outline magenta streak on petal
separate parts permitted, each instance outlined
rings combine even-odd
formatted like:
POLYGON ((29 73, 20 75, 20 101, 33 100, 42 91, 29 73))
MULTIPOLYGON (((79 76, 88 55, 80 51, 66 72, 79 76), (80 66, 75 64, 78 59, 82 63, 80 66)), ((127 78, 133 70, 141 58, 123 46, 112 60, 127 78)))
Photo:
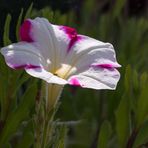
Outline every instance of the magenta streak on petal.
POLYGON ((91 65, 94 67, 98 67, 102 68, 111 69, 120 67, 120 65, 108 64, 97 64, 95 65, 91 65))
POLYGON ((81 39, 81 37, 79 36, 75 36, 77 37, 72 38, 69 44, 67 52, 68 51, 69 52, 71 48, 75 43, 81 39))
POLYGON ((67 52, 69 52, 71 48, 75 43, 81 39, 81 36, 78 35, 75 29, 70 27, 65 26, 61 26, 63 27, 60 27, 60 29, 64 30, 64 31, 68 36, 70 40, 67 50, 67 52))
POLYGON ((33 42, 33 40, 30 35, 31 29, 31 22, 28 20, 24 21, 24 22, 21 26, 19 32, 21 42, 22 41, 33 42))
POLYGON ((14 66, 14 65, 10 67, 13 67, 15 69, 32 69, 41 68, 41 67, 37 65, 27 64, 23 64, 25 65, 14 66))
POLYGON ((82 86, 77 78, 72 78, 69 83, 71 85, 78 86, 82 86))

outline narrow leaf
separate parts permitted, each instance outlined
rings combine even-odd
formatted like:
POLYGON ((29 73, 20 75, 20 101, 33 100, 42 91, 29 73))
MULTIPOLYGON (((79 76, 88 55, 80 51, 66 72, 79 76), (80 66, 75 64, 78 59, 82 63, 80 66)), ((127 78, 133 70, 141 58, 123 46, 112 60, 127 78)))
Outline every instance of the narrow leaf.
POLYGON ((0 147, 1 147, 8 141, 10 137, 17 129, 20 125, 23 120, 25 120, 25 119, 28 115, 32 106, 34 105, 34 101, 36 94, 37 88, 36 84, 34 84, 28 88, 25 93, 22 97, 22 102, 21 102, 16 110, 10 114, 7 120, 4 128, 0 136, 0 147))
POLYGON ((30 17, 33 6, 33 3, 31 3, 31 4, 27 11, 24 19, 26 19, 30 17))
POLYGON ((32 133, 27 131, 27 133, 26 131, 23 135, 23 137, 19 143, 16 148, 29 148, 33 143, 34 137, 32 133))
POLYGON ((146 143, 148 142, 148 120, 141 128, 138 134, 134 143, 133 148, 141 148, 139 147, 146 143))
POLYGON ((22 8, 17 22, 16 29, 16 33, 17 41, 19 41, 19 28, 21 24, 23 14, 24 10, 22 8))
POLYGON ((120 14, 122 10, 126 3, 126 0, 117 0, 114 7, 113 12, 113 16, 116 17, 120 16, 120 14))
POLYGON ((120 147, 120 148, 124 148, 126 144, 128 136, 129 136, 130 127, 129 122, 130 124, 129 117, 130 119, 129 104, 128 97, 125 95, 124 94, 117 109, 115 113, 116 119, 116 129, 119 143, 120 147))
POLYGON ((4 29, 3 41, 4 45, 5 46, 10 44, 11 42, 9 38, 10 26, 11 19, 11 15, 9 13, 6 18, 4 29))
POLYGON ((67 127, 64 125, 60 127, 59 133, 59 137, 56 142, 55 148, 65 148, 65 140, 67 132, 67 127))
POLYGON ((104 121, 101 127, 99 135, 98 144, 97 148, 107 148, 110 135, 111 135, 111 126, 109 122, 108 121, 104 121))
POLYGON ((125 76, 124 84, 125 88, 125 92, 129 92, 130 91, 131 83, 131 77, 132 73, 131 70, 131 66, 129 65, 126 67, 125 76))
POLYGON ((141 77, 141 86, 142 88, 141 93, 138 99, 137 104, 137 108, 136 112, 137 116, 137 127, 141 126, 141 124, 143 124, 146 119, 146 118, 148 115, 148 84, 147 75, 145 74, 144 73, 141 77))

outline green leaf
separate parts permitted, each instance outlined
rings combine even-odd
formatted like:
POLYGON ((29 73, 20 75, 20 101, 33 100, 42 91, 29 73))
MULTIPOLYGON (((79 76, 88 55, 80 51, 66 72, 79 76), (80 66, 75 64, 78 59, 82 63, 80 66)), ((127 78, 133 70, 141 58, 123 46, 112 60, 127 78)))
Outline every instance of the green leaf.
POLYGON ((100 16, 99 26, 98 31, 99 29, 99 37, 100 35, 101 39, 106 40, 106 39, 108 35, 109 30, 108 32, 109 29, 109 24, 110 20, 109 19, 109 15, 103 15, 105 16, 100 16))
POLYGON ((137 127, 141 126, 141 124, 143 124, 146 119, 146 118, 148 115, 148 83, 147 74, 145 73, 143 73, 141 77, 141 82, 140 80, 141 84, 141 93, 138 99, 137 104, 137 108, 136 112, 137 118, 137 127))
POLYGON ((61 15, 61 17, 59 17, 59 22, 62 24, 66 24, 67 22, 67 15, 61 15))
POLYGON ((23 137, 19 143, 16 148, 28 148, 33 144, 34 138, 33 134, 32 133, 27 131, 27 133, 26 131, 23 135, 23 137))
POLYGON ((145 71, 144 74, 143 72, 140 79, 140 83, 141 89, 144 89, 147 83, 148 79, 148 75, 145 71))
POLYGON ((24 10, 22 9, 21 8, 21 12, 18 19, 16 27, 16 33, 17 41, 19 41, 19 30, 21 23, 24 10))
POLYGON ((140 146, 148 142, 148 121, 146 122, 145 123, 142 127, 141 127, 139 132, 136 138, 134 143, 133 148, 140 148, 140 146))
POLYGON ((29 120, 31 121, 25 122, 26 123, 22 126, 21 130, 22 128, 21 132, 22 130, 22 136, 18 141, 17 146, 15 143, 15 148, 30 148, 33 143, 35 139, 34 140, 33 129, 33 120, 29 120))
POLYGON ((116 17, 121 16, 119 15, 121 11, 125 5, 126 4, 126 0, 117 0, 114 6, 113 12, 113 16, 116 17))
POLYGON ((26 13, 26 14, 24 18, 25 19, 29 18, 31 16, 31 12, 33 7, 33 2, 32 2, 26 13))
POLYGON ((42 16, 46 18, 51 22, 53 21, 53 16, 54 14, 52 10, 48 7, 45 8, 41 10, 42 14, 42 16))
POLYGON ((98 143, 97 148, 107 148, 108 142, 111 135, 111 126, 109 122, 108 121, 104 121, 101 127, 99 135, 98 143))
POLYGON ((131 85, 131 77, 132 73, 131 66, 129 65, 126 67, 125 76, 124 84, 125 88, 125 92, 129 92, 131 88, 130 89, 131 85))
POLYGON ((65 148, 65 140, 67 132, 67 127, 64 125, 62 125, 59 130, 59 133, 56 133, 56 136, 58 136, 56 142, 55 143, 55 148, 65 148), (58 134, 59 134, 60 135, 58 135, 58 134))
POLYGON ((133 87, 135 91, 137 91, 139 87, 138 74, 136 70, 134 70, 133 73, 133 87))
POLYGON ((16 85, 14 90, 12 96, 15 97, 18 91, 22 85, 22 84, 26 82, 30 77, 24 73, 23 74, 21 77, 20 74, 22 74, 21 71, 20 73, 15 81, 16 84, 14 85, 16 85))
POLYGON ((2 132, 0 136, 0 147, 1 147, 8 141, 10 137, 18 128, 23 120, 27 117, 29 113, 31 108, 33 107, 35 99, 37 88, 36 82, 35 84, 31 85, 26 91, 24 95, 23 95, 21 99, 22 99, 22 100, 18 107, 15 111, 11 113, 6 121, 6 123, 2 132))
POLYGON ((34 136, 32 132, 32 129, 33 125, 32 121, 27 123, 27 127, 25 127, 23 131, 23 135, 21 139, 19 140, 17 146, 16 144, 15 148, 31 148, 29 147, 33 144, 34 140, 34 136))
POLYGON ((9 13, 6 18, 4 29, 3 40, 4 46, 9 45, 11 42, 9 38, 10 24, 11 20, 11 16, 9 13))
POLYGON ((121 148, 125 148, 125 147, 127 140, 128 137, 130 133, 129 134, 130 130, 130 120, 129 122, 130 117, 129 102, 128 97, 127 95, 123 95, 123 96, 117 109, 115 113, 116 119, 116 129, 119 143, 120 147, 121 148))
POLYGON ((10 143, 7 143, 5 146, 5 148, 12 148, 10 143))

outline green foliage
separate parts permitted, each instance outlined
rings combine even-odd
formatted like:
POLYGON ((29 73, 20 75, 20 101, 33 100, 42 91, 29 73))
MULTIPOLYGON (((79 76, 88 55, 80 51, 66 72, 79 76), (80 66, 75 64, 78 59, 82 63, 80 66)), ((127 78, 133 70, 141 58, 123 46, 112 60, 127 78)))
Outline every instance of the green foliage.
POLYGON ((6 143, 9 139, 11 135, 15 132, 16 132, 17 128, 19 127, 21 122, 29 115, 29 112, 34 103, 36 94, 36 84, 33 85, 27 89, 23 96, 22 97, 22 101, 21 101, 19 106, 12 112, 9 115, 6 121, 6 123, 0 136, 1 137, 0 140, 0 147, 2 147, 4 143, 6 143), (35 91, 34 92, 34 93, 31 92, 35 91))
POLYGON ((65 148, 66 144, 66 139, 65 141, 67 132, 67 128, 64 124, 63 126, 60 126, 58 133, 57 131, 56 139, 54 147, 57 148, 65 148))
POLYGON ((3 40, 4 46, 9 45, 11 42, 9 38, 10 27, 11 17, 11 16, 12 15, 8 14, 5 22, 4 31, 3 40))
POLYGON ((140 94, 138 98, 137 105, 137 109, 136 113, 137 117, 137 126, 141 126, 142 122, 143 124, 146 119, 147 119, 148 115, 148 90, 147 92, 148 88, 148 77, 147 73, 143 73, 141 76, 140 80, 141 84, 141 90, 140 94))
POLYGON ((15 146, 17 148, 21 148, 19 147, 23 148, 27 148, 31 147, 31 146, 34 142, 34 136, 32 130, 33 126, 33 122, 31 120, 26 122, 28 123, 21 126, 23 127, 21 127, 22 131, 21 136, 18 136, 22 138, 19 138, 19 140, 15 146))
POLYGON ((97 147, 100 148, 107 148, 108 146, 108 142, 111 135, 111 126, 109 122, 108 121, 104 121, 101 126, 99 134, 98 145, 97 147))
MULTIPOLYGON (((55 117, 55 123, 58 125, 53 134, 54 144, 55 148, 61 148, 65 147, 70 148, 88 148, 92 147, 107 148, 136 148, 141 147, 146 148, 148 144, 148 65, 148 61, 147 57, 148 53, 148 33, 148 20, 144 17, 135 18, 126 16, 123 13, 126 4, 126 0, 122 0, 116 1, 112 8, 105 13, 101 12, 102 8, 108 1, 103 1, 98 5, 95 0, 87 0, 82 7, 81 12, 79 17, 75 11, 71 11, 65 15, 58 11, 52 11, 51 8, 47 7, 39 11, 34 9, 32 3, 25 15, 23 8, 21 11, 16 24, 16 37, 19 41, 19 27, 23 20, 27 18, 33 18, 38 16, 45 17, 52 23, 57 24, 61 24, 77 28, 79 33, 88 35, 100 40, 113 43, 116 50, 118 62, 123 66, 119 70, 121 74, 121 78, 116 90, 114 91, 98 90, 100 91, 76 88, 65 86, 61 99, 61 105, 55 117), (58 119, 65 122, 61 125, 58 119)), ((0 54, 0 139, 0 147, 9 148, 9 147, 24 148, 35 147, 36 137, 34 129, 40 128, 38 132, 42 132, 42 125, 43 109, 40 108, 39 113, 41 117, 35 124, 34 122, 35 118, 34 113, 38 114, 36 108, 37 104, 35 100, 38 90, 39 81, 30 77, 22 71, 16 71, 9 69, 6 65, 2 56, 0 54)), ((12 20, 10 14, 8 14, 5 21, 3 39, 3 46, 9 45, 12 42, 9 37, 12 20)), ((43 99, 43 96, 41 95, 39 99, 43 99)))
POLYGON ((33 3, 31 3, 31 4, 27 11, 25 15, 25 18, 23 19, 26 19, 30 17, 31 16, 31 12, 33 7, 33 3))
POLYGON ((141 128, 138 134, 134 143, 133 148, 136 148, 141 146, 145 144, 143 143, 147 143, 148 141, 148 121, 146 121, 141 128))
POLYGON ((16 27, 16 33, 17 41, 19 41, 19 28, 21 24, 23 14, 24 10, 22 9, 21 8, 21 12, 18 18, 17 24, 16 27))
POLYGON ((130 124, 129 120, 130 118, 129 114, 130 116, 129 106, 129 102, 128 98, 129 100, 128 96, 124 95, 123 96, 118 107, 116 111, 116 127, 119 143, 120 147, 123 148, 125 147, 129 134, 130 130, 130 124))
POLYGON ((115 17, 119 17, 122 10, 125 4, 126 0, 117 0, 114 7, 113 12, 113 16, 115 17))

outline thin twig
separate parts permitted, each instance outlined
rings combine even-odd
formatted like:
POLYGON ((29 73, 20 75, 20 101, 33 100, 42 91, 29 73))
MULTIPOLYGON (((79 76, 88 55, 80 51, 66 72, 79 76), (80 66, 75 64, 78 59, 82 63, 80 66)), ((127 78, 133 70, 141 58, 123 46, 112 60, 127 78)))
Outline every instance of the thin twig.
POLYGON ((128 140, 126 147, 127 148, 132 148, 133 145, 138 133, 138 130, 136 129, 134 129, 131 135, 128 140))

